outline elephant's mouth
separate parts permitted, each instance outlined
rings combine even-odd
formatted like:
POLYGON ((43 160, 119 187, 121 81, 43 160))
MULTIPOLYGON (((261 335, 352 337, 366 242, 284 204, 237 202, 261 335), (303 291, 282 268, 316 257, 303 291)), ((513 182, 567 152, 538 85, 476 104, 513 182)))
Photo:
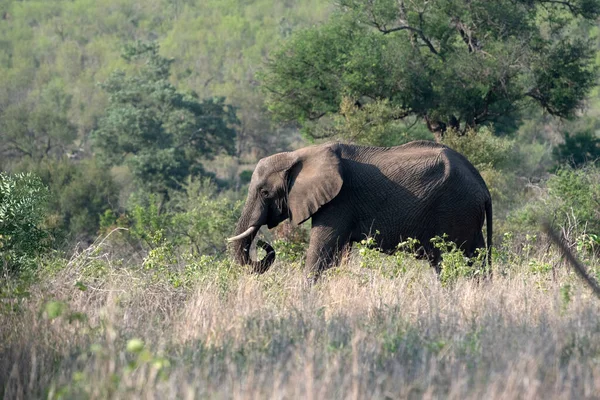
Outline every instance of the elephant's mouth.
POLYGON ((262 274, 268 270, 274 261, 276 256, 275 250, 273 248, 270 244, 262 240, 258 240, 256 244, 266 252, 266 255, 260 260, 252 260, 250 256, 250 248, 260 227, 256 226, 251 226, 241 233, 233 237, 227 239, 228 242, 234 242, 234 247, 235 257, 238 263, 242 265, 250 265, 254 273, 262 274))

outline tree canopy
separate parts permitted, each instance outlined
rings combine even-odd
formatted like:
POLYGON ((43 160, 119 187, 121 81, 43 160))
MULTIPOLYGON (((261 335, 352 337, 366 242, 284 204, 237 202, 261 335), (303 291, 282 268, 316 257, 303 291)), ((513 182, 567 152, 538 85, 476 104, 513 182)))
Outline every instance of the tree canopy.
POLYGON ((449 128, 461 131, 484 124, 499 123, 507 118, 516 119, 524 108, 535 105, 556 116, 570 118, 595 82, 596 72, 594 65, 595 47, 586 30, 600 14, 600 0, 549 1, 543 0, 427 0, 402 1, 392 0, 341 0, 333 17, 324 24, 296 32, 273 56, 261 79, 267 94, 269 107, 280 120, 299 120, 305 127, 326 117, 343 113, 349 101, 358 109, 377 102, 391 110, 388 117, 398 120, 413 117, 424 121, 430 131, 440 136, 449 128))
POLYGON ((123 56, 130 63, 142 58, 145 62, 136 74, 129 76, 122 71, 115 71, 102 86, 109 93, 109 104, 105 115, 100 119, 98 128, 94 133, 94 140, 99 156, 111 164, 126 164, 137 179, 151 190, 165 193, 168 188, 177 188, 188 175, 203 173, 202 160, 224 151, 230 154, 234 152, 235 131, 233 126, 237 121, 234 108, 225 105, 222 99, 199 100, 197 94, 179 92, 169 81, 172 60, 158 55, 158 44, 139 42, 135 45, 127 46, 123 56))
POLYGON ((251 149, 260 148, 262 155, 272 151, 279 132, 264 111, 263 97, 257 87, 254 75, 268 53, 280 39, 289 35, 292 31, 319 21, 326 17, 329 4, 320 0, 288 0, 274 4, 272 0, 151 0, 140 2, 128 0, 68 0, 0 0, 0 163, 2 168, 13 168, 24 159, 58 158, 76 153, 84 157, 91 156, 89 137, 108 104, 108 92, 98 89, 97 82, 104 82, 115 69, 129 71, 130 66, 120 54, 124 45, 138 40, 158 42, 163 56, 172 58, 170 82, 177 88, 195 91, 202 98, 224 97, 227 103, 235 107, 240 124, 238 153, 248 154, 251 149))

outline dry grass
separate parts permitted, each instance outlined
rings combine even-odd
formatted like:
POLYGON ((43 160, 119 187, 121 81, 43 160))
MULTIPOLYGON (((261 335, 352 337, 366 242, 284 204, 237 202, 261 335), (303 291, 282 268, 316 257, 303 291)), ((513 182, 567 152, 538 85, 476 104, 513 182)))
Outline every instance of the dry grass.
POLYGON ((316 287, 306 288, 302 273, 296 266, 277 263, 269 273, 258 277, 239 272, 222 263, 204 271, 194 289, 175 289, 166 282, 151 280, 145 270, 112 265, 109 259, 96 261, 107 269, 95 275, 87 257, 81 257, 35 286, 19 310, 0 314, 0 391, 6 399, 55 398, 306 398, 310 399, 339 398, 365 399, 374 398, 515 398, 600 398, 600 303, 568 271, 533 273, 527 266, 510 266, 509 273, 486 284, 463 278, 445 287, 422 262, 406 260, 406 271, 392 278, 386 272, 393 259, 384 257, 371 268, 361 268, 355 254, 346 265, 328 274, 316 287), (65 302, 60 316, 52 319, 46 306, 50 299, 65 302), (140 338, 145 344, 144 349, 127 347, 131 338, 140 338), (74 283, 84 282, 88 289, 81 292, 74 283))

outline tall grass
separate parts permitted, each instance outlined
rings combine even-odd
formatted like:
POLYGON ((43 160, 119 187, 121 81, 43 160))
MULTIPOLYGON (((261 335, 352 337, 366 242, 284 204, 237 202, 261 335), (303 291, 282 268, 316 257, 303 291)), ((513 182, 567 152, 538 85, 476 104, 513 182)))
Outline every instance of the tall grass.
POLYGON ((226 261, 201 264, 194 284, 174 287, 166 280, 153 278, 134 257, 119 263, 107 242, 43 272, 45 278, 33 287, 25 300, 5 300, 0 315, 0 392, 6 399, 56 398, 306 398, 310 399, 429 398, 597 398, 600 391, 600 303, 551 252, 538 261, 496 265, 497 272, 492 283, 460 278, 444 286, 424 262, 383 256, 366 260, 355 252, 342 267, 331 271, 314 287, 308 288, 299 264, 277 262, 266 275, 254 276, 226 261), (537 264, 556 265, 555 271, 537 268, 537 264))

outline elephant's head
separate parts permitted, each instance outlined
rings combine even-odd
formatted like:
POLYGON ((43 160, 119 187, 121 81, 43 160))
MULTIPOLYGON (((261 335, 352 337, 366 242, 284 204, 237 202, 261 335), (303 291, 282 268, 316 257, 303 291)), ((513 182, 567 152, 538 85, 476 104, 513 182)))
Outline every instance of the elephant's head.
POLYGON ((236 235, 228 240, 234 243, 234 252, 237 262, 243 265, 251 265, 255 273, 266 272, 275 259, 275 252, 269 244, 259 241, 259 245, 268 253, 261 261, 250 260, 249 249, 261 225, 267 225, 270 230, 289 217, 297 226, 312 216, 319 208, 333 199, 339 193, 343 182, 339 156, 328 146, 313 146, 293 152, 281 153, 259 160, 249 186, 247 199, 236 229, 236 235))

